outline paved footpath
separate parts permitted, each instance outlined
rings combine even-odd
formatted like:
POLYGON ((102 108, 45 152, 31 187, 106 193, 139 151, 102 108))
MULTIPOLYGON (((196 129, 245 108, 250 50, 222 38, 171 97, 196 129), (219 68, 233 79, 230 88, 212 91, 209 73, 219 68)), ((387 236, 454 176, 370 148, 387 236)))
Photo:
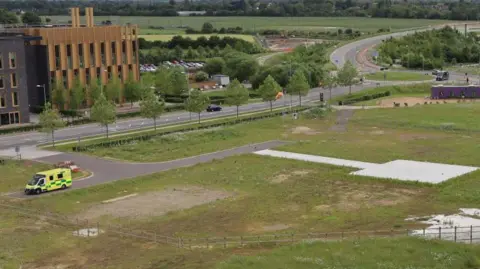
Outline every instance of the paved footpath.
MULTIPOLYGON (((80 167, 93 173, 92 176, 82 180, 77 180, 69 190, 79 189, 112 182, 118 180, 126 179, 184 167, 193 166, 197 164, 210 162, 217 159, 221 159, 232 156, 264 150, 280 146, 289 143, 282 141, 268 141, 262 143, 252 144, 225 150, 204 154, 186 158, 163 162, 151 163, 131 163, 104 159, 81 154, 61 153, 32 159, 36 161, 54 164, 68 160, 75 162, 80 167)), ((26 196, 22 191, 8 194, 9 197, 18 198, 39 197, 41 196, 26 196)))

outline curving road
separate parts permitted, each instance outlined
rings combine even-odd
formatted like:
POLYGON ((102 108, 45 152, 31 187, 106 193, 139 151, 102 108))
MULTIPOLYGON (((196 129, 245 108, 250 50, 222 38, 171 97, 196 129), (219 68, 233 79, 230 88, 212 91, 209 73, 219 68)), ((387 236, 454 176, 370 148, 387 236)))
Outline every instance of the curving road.
MULTIPOLYGON (((438 26, 372 37, 347 44, 335 50, 330 56, 331 61, 340 67, 348 60, 355 64, 363 71, 371 71, 378 67, 357 63, 357 54, 380 42, 384 39, 392 36, 396 37, 410 34, 416 31, 423 31, 435 28, 443 27, 443 25, 438 26)), ((18 134, 0 136, 0 150, 12 149, 16 146, 25 147, 30 147, 41 143, 50 142, 51 140, 50 136, 39 132, 30 132, 18 134)), ((66 140, 102 134, 104 133, 104 129, 97 124, 89 124, 85 125, 77 126, 61 129, 56 132, 56 141, 66 140)), ((120 121, 114 124, 109 128, 112 133, 143 128, 153 126, 153 120, 136 118, 120 121)), ((190 113, 186 112, 164 114, 158 122, 158 126, 168 124, 185 122, 190 120, 190 113)), ((210 113, 205 112, 201 114, 202 119, 208 119, 230 115, 234 116, 237 110, 233 107, 225 107, 223 111, 210 113)), ((269 103, 255 103, 241 106, 239 110, 242 113, 269 109, 269 103)), ((288 108, 289 106, 298 104, 297 97, 293 97, 286 95, 283 99, 274 103, 274 108, 283 107, 288 108)), ((315 100, 319 100, 319 92, 325 92, 325 99, 328 99, 328 95, 322 88, 313 88, 307 96, 302 98, 302 102, 306 102, 315 100)), ((332 90, 332 96, 342 95, 348 93, 348 87, 339 87, 332 90)), ((364 89, 373 87, 375 83, 364 83, 366 84, 353 86, 352 91, 356 92, 364 89)), ((404 82, 382 82, 382 84, 400 84, 404 82)))

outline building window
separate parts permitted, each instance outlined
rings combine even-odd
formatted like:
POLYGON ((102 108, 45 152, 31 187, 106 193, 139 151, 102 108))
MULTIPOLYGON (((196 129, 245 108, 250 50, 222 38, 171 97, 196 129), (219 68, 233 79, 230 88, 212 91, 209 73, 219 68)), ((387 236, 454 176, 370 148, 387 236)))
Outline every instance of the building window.
POLYGON ((18 102, 18 93, 16 92, 12 92, 12 105, 15 107, 19 105, 18 102))
POLYGON ((0 89, 6 88, 5 87, 4 80, 3 76, 0 76, 0 89))
POLYGON ((133 60, 131 61, 134 63, 136 63, 137 59, 136 61, 137 50, 136 41, 132 41, 133 56, 132 57, 133 60))
POLYGON ((18 86, 17 81, 16 73, 12 73, 10 74, 11 80, 11 86, 12 88, 16 88, 18 86))
POLYGON ((132 69, 132 64, 129 64, 128 67, 129 72, 132 72, 133 68, 132 69))
POLYGON ((67 49, 67 61, 68 69, 72 69, 73 67, 72 59, 71 46, 70 44, 67 44, 66 51, 67 49))
POLYGON ((61 69, 60 54, 60 47, 59 45, 55 45, 54 47, 55 53, 55 62, 56 70, 60 70, 61 69))
POLYGON ((90 84, 90 70, 91 69, 87 68, 85 69, 86 83, 86 84, 90 84))
POLYGON ((94 44, 92 43, 89 45, 90 49, 90 66, 94 66, 95 64, 95 55, 94 44))
POLYGON ((83 44, 78 44, 78 50, 79 60, 79 64, 80 68, 83 68, 84 66, 84 57, 83 48, 83 44))
POLYGON ((101 80, 100 72, 100 68, 98 66, 96 69, 96 75, 97 79, 100 79, 101 80))
POLYGON ((127 61, 126 56, 126 41, 122 41, 122 62, 124 65, 127 61))
POLYGON ((64 88, 67 88, 68 86, 67 87, 68 83, 67 72, 68 71, 64 70, 62 72, 62 80, 64 88))
POLYGON ((111 53, 112 53, 111 57, 112 65, 116 65, 116 42, 112 41, 111 44, 111 53))
POLYGON ((3 69, 3 55, 4 54, 0 53, 0 69, 3 69))
POLYGON ((50 74, 50 85, 53 85, 55 81, 55 71, 51 71, 50 74))
POLYGON ((9 52, 9 64, 10 68, 16 68, 16 53, 14 52, 9 52))
POLYGON ((117 69, 118 76, 119 80, 122 80, 122 67, 120 64, 117 69))
POLYGON ((5 95, 0 95, 0 108, 5 108, 6 106, 6 100, 5 95))
POLYGON ((101 64, 102 66, 106 65, 105 49, 105 43, 103 42, 101 42, 100 51, 101 49, 101 64))
POLYGON ((111 66, 108 66, 107 69, 108 80, 110 80, 112 76, 112 70, 111 66))

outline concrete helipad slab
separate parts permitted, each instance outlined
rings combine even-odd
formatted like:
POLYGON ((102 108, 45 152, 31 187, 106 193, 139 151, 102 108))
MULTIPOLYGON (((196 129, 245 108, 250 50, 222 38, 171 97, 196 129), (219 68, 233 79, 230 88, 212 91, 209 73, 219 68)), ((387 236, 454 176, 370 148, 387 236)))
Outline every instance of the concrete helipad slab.
POLYGON ((410 181, 416 181, 436 184, 474 171, 478 169, 477 167, 463 166, 435 163, 404 160, 397 160, 383 164, 370 163, 334 158, 311 155, 271 150, 256 151, 255 154, 259 155, 277 157, 312 162, 357 168, 362 169, 349 174, 356 175, 410 181))
MULTIPOLYGON (((23 159, 29 159, 31 160, 51 156, 62 154, 61 152, 49 151, 39 149, 34 146, 29 146, 27 147, 20 147, 20 152, 17 154, 20 154, 22 160, 23 159)), ((15 148, 9 148, 11 149, 0 150, 0 156, 7 157, 16 157, 17 153, 15 152, 15 148)))
POLYGON ((390 178, 394 179, 415 181, 432 183, 436 184, 477 170, 478 168, 474 167, 443 164, 437 163, 423 162, 404 160, 397 160, 383 164, 377 165, 373 167, 351 173, 357 175, 385 178, 390 178))

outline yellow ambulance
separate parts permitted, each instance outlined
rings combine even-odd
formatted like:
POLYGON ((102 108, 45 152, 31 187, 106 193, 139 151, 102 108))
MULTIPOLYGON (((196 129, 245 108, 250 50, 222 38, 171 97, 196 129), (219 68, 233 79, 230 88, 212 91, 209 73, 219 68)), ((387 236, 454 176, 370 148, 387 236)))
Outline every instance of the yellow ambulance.
POLYGON ((25 194, 39 194, 41 193, 59 189, 65 189, 72 186, 72 180, 71 169, 59 168, 40 172, 34 175, 32 179, 28 183, 25 188, 25 194))

